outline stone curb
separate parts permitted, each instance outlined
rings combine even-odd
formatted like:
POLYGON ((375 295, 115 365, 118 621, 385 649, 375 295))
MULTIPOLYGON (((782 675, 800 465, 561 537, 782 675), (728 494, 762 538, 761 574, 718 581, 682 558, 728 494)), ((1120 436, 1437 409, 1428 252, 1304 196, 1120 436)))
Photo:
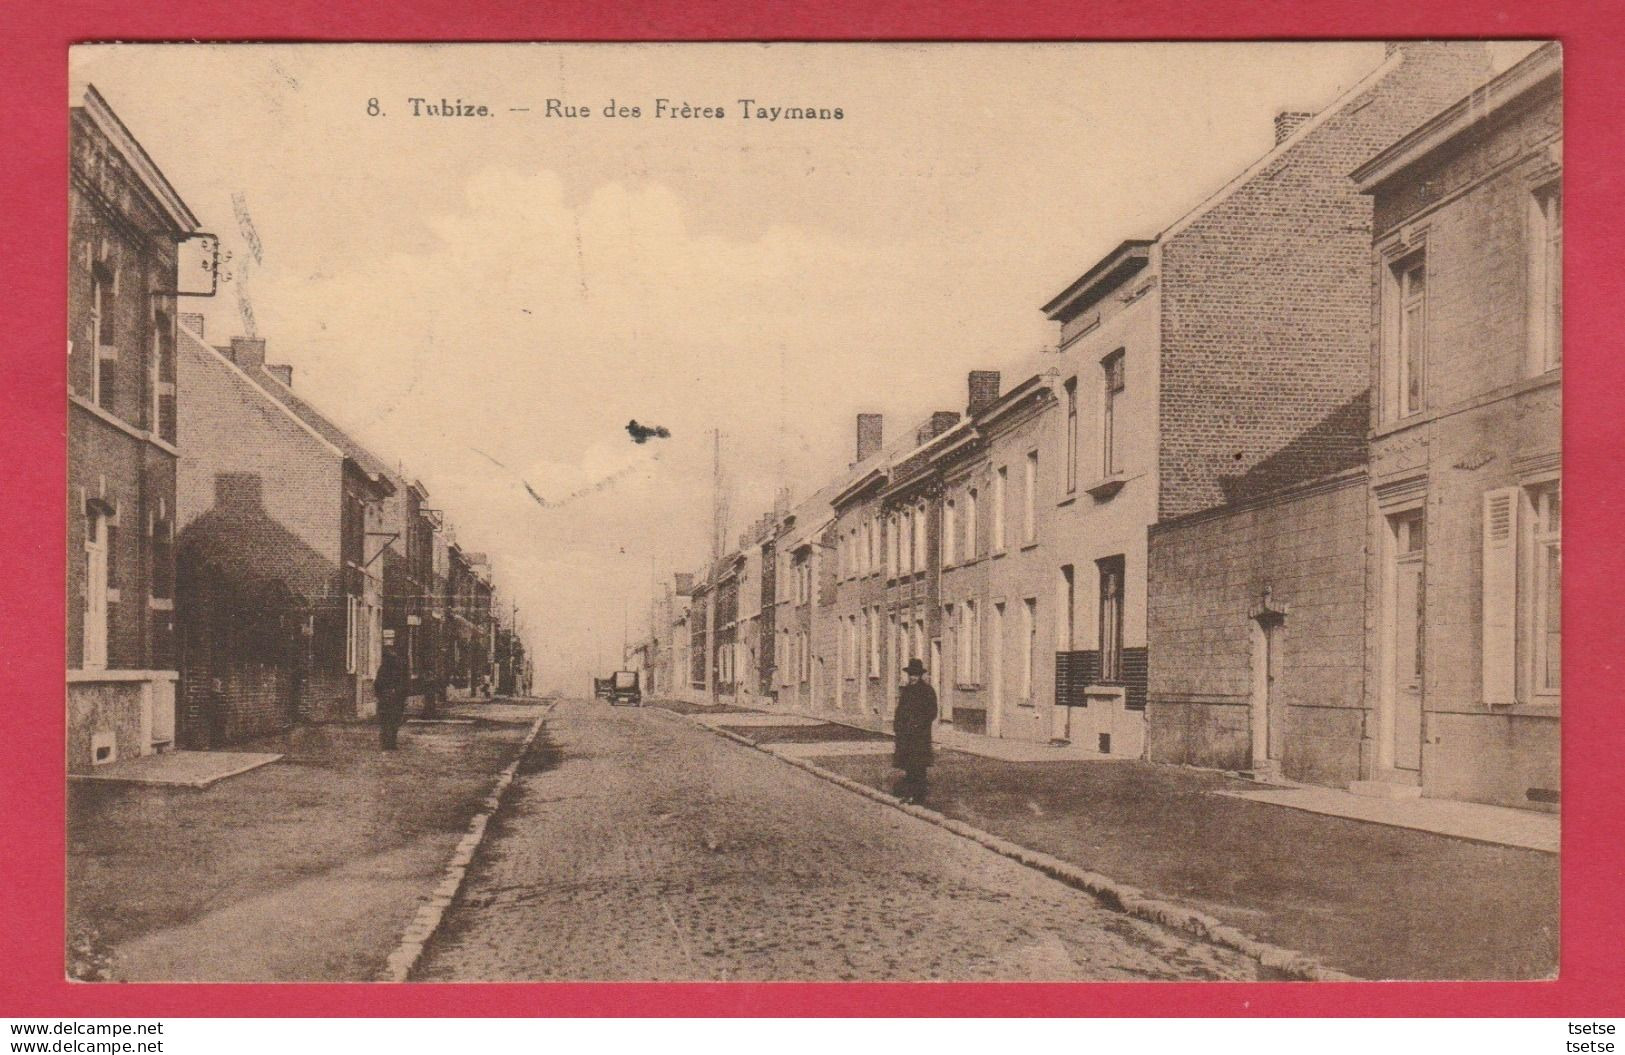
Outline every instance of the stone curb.
POLYGON ((417 911, 388 958, 378 981, 405 982, 421 957, 427 944, 441 924, 445 912, 456 899, 469 867, 483 840, 491 820, 516 776, 518 769, 540 732, 556 701, 552 701, 533 723, 526 735, 514 760, 501 771, 488 795, 482 800, 480 809, 470 821, 465 834, 459 842, 442 874, 441 880, 417 911))
POLYGON ((728 730, 710 726, 690 715, 676 715, 717 735, 759 751, 848 790, 942 828, 1097 898, 1108 907, 1242 954, 1294 981, 1360 981, 1354 976, 1327 967, 1309 955, 1259 941, 1205 913, 1146 896, 1143 891, 1049 855, 1025 847, 922 806, 904 803, 884 792, 824 768, 808 760, 784 754, 728 730))

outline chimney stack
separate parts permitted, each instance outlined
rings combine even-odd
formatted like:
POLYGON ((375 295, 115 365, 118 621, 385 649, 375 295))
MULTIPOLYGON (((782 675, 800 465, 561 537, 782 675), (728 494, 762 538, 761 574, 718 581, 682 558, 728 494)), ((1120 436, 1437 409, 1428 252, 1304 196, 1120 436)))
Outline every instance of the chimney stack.
POLYGON ((251 375, 263 368, 265 362, 266 342, 265 338, 232 337, 230 347, 230 356, 238 367, 251 375))
POLYGON ((939 436, 959 422, 961 415, 957 411, 938 411, 933 413, 927 423, 922 426, 916 435, 916 443, 922 444, 939 436))
POLYGON ((281 382, 282 385, 291 389, 293 368, 287 364, 264 364, 264 370, 281 382))
POLYGON ((856 449, 856 462, 862 462, 881 451, 883 444, 883 414, 858 414, 857 418, 856 449))
POLYGON ((967 416, 974 417, 998 400, 1000 393, 1001 376, 999 371, 981 370, 970 371, 968 379, 968 395, 967 416))
POLYGON ((205 337, 205 315, 198 313, 180 313, 177 318, 180 324, 190 330, 200 339, 205 337))
POLYGON ((1275 144, 1279 145, 1308 120, 1315 115, 1311 112, 1301 111, 1284 110, 1278 112, 1274 119, 1275 144))

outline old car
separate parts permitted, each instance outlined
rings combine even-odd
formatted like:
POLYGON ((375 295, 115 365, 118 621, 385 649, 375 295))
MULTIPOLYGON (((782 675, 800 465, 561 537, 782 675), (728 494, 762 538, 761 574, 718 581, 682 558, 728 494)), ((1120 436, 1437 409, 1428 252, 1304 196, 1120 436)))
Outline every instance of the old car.
POLYGON ((611 676, 612 686, 610 701, 612 705, 622 705, 641 706, 641 694, 638 671, 618 671, 611 676))

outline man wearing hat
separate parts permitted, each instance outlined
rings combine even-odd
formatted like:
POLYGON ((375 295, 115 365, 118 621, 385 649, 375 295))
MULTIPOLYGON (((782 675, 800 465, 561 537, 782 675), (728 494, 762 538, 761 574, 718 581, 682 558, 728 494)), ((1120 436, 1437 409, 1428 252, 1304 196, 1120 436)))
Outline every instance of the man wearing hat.
POLYGON ((937 698, 933 688, 922 679, 927 669, 918 657, 909 660, 905 670, 907 682, 900 690, 894 721, 895 748, 893 764, 905 774, 893 790, 904 802, 921 803, 927 791, 927 769, 932 762, 932 728, 938 714, 937 698))

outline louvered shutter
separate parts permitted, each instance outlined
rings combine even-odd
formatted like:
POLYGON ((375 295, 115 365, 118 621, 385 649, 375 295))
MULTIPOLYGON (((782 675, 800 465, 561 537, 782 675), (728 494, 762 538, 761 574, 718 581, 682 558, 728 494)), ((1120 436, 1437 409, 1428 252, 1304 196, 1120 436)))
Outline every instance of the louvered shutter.
POLYGON ((1510 704, 1516 701, 1517 519, 1520 495, 1517 487, 1508 487, 1485 492, 1483 502, 1483 542, 1481 614, 1482 628, 1482 684, 1486 704, 1510 704))

